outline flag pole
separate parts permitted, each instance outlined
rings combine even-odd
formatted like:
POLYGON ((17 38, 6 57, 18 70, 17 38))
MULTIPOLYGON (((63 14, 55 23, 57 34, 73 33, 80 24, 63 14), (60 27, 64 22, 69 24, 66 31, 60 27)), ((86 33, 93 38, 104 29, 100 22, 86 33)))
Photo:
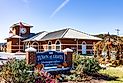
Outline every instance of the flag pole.
POLYGON ((19 53, 20 51, 20 27, 19 29, 19 53))
POLYGON ((20 43, 21 39, 20 40, 21 36, 20 38, 21 34, 22 23, 20 21, 19 26, 19 53, 20 51, 20 47, 21 41, 20 43))

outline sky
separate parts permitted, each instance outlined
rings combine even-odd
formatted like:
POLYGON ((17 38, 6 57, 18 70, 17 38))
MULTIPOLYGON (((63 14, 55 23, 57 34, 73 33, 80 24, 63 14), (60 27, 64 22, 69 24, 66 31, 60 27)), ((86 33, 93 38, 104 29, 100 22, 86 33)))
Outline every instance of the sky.
POLYGON ((31 32, 32 32, 36 33, 42 31, 47 31, 49 32, 58 30, 66 28, 71 28, 90 34, 108 33, 109 32, 111 34, 116 34, 116 30, 114 29, 119 29, 120 31, 120 35, 123 35, 123 0, 0 0, 0 42, 6 42, 3 40, 9 36, 9 34, 10 26, 15 23, 20 22, 24 22, 26 23, 34 26, 35 27, 31 28, 31 32))

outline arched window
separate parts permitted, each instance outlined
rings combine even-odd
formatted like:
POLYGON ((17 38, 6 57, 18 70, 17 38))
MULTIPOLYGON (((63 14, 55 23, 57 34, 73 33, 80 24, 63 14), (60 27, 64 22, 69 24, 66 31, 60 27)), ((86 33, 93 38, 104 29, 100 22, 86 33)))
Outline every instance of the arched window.
POLYGON ((24 42, 23 47, 24 52, 25 50, 26 49, 30 47, 30 42, 24 42))
POLYGON ((48 50, 52 50, 52 42, 50 40, 48 43, 48 50))
POLYGON ((26 43, 25 44, 25 48, 28 48, 32 45, 30 44, 32 43, 28 42, 26 43))
POLYGON ((61 43, 58 39, 55 44, 56 44, 56 51, 61 51, 61 43))
POLYGON ((81 43, 84 45, 86 45, 86 42, 84 41, 81 43))
POLYGON ((37 50, 38 53, 39 51, 39 43, 37 42, 33 42, 31 46, 37 50))

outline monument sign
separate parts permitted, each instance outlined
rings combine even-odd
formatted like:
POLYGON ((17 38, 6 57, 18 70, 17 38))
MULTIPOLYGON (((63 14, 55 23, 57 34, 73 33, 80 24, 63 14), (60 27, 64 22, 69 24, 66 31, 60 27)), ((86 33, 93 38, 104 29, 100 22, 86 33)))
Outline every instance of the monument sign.
POLYGON ((46 67, 56 66, 63 63, 65 58, 65 56, 63 52, 49 51, 45 51, 47 52, 37 52, 36 55, 36 64, 44 64, 45 68, 46 67))

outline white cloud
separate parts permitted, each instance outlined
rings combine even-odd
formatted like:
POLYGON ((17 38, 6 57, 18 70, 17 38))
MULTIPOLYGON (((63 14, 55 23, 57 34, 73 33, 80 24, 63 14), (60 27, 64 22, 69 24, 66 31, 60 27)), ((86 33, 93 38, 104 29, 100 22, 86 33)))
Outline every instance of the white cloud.
POLYGON ((70 0, 66 0, 57 8, 56 9, 51 15, 50 17, 52 18, 55 14, 61 10, 70 0))

